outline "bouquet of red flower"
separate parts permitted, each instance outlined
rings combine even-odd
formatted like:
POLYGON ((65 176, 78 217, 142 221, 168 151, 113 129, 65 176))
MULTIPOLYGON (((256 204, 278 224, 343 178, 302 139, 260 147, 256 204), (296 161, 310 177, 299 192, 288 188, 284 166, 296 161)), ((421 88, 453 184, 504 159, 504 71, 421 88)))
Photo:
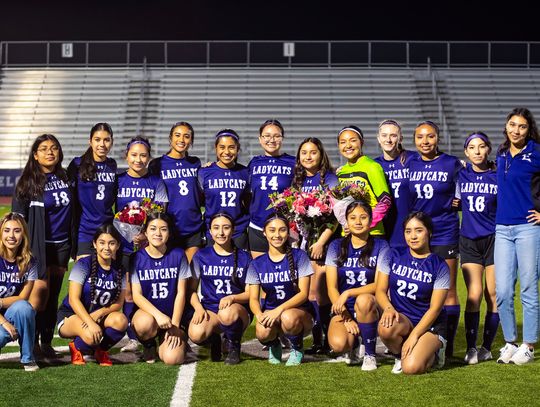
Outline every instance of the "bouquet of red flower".
POLYGON ((324 230, 328 228, 334 229, 336 223, 332 211, 332 203, 331 196, 328 191, 322 190, 314 190, 310 192, 302 192, 292 188, 288 188, 281 193, 275 193, 270 196, 270 203, 269 207, 286 217, 295 227, 306 242, 309 247, 317 241, 324 230))
MULTIPOLYGON (((137 235, 141 233, 142 228, 146 220, 148 213, 156 211, 157 212, 163 211, 163 208, 159 205, 153 202, 148 198, 144 198, 141 202, 133 201, 128 204, 120 211, 116 213, 113 222, 115 227, 126 241, 132 242, 137 235)), ((135 247, 135 251, 139 248, 135 247)))
POLYGON ((329 191, 331 198, 334 216, 342 226, 346 227, 346 217, 345 215, 347 206, 354 201, 359 201, 370 202, 369 195, 363 187, 355 183, 351 183, 347 184, 340 184, 329 191))

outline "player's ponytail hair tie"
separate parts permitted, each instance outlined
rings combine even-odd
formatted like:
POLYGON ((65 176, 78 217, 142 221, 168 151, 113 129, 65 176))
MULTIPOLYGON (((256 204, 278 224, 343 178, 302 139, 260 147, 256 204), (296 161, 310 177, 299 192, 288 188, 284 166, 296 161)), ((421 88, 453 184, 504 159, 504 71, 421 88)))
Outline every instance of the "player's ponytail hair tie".
POLYGON ((350 125, 345 127, 340 130, 337 137, 339 138, 342 133, 346 131, 351 131, 357 134, 360 138, 363 143, 364 139, 364 136, 360 128, 354 125, 350 125))
POLYGON ((471 141, 476 138, 480 138, 487 145, 491 152, 491 143, 488 136, 484 133, 479 131, 476 131, 467 136, 467 137, 464 143, 464 149, 466 149, 471 141))

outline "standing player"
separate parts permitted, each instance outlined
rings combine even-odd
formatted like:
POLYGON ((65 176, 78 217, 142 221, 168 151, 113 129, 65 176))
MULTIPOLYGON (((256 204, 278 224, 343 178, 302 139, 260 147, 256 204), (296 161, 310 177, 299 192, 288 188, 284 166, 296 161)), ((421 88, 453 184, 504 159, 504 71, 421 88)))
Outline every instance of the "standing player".
MULTIPOLYGON (((326 339, 330 318, 330 310, 331 306, 326 289, 325 262, 325 252, 335 230, 329 228, 322 232, 318 240, 307 249, 315 273, 311 276, 309 298, 315 310, 315 323, 313 327, 313 345, 311 349, 306 350, 306 354, 315 354, 324 353, 328 346, 323 346, 323 334, 326 339)), ((329 189, 337 186, 338 181, 322 143, 318 138, 308 137, 302 141, 297 152, 292 186, 303 192, 310 192, 317 189, 329 189)), ((307 241, 312 241, 308 236, 307 241)))
POLYGON ((416 152, 404 150, 402 145, 403 139, 401 124, 393 120, 389 119, 380 123, 377 138, 383 154, 375 159, 382 167, 385 173, 393 198, 393 202, 389 212, 383 220, 384 227, 387 235, 390 246, 394 248, 402 248, 406 247, 403 232, 403 221, 410 211, 411 202, 409 187, 409 164, 412 159, 419 156, 416 152))
POLYGON ((433 224, 433 235, 431 239, 431 250, 446 260, 450 270, 450 286, 445 304, 445 308, 448 316, 446 357, 453 356, 454 339, 459 323, 460 309, 456 286, 459 246, 459 217, 456 209, 452 205, 455 196, 458 173, 463 167, 460 161, 457 157, 440 152, 438 148, 440 134, 438 126, 430 121, 424 121, 417 125, 414 132, 414 141, 420 157, 410 161, 409 186, 412 202, 412 209, 426 213, 431 217, 433 224))
POLYGON ((185 358, 187 338, 186 334, 190 315, 193 311, 186 306, 188 281, 191 275, 185 252, 180 248, 169 249, 167 245, 172 227, 172 220, 168 214, 156 212, 148 216, 144 232, 148 241, 148 246, 134 253, 130 273, 133 298, 138 308, 132 319, 132 327, 143 345, 143 359, 148 363, 154 363, 156 356, 156 337, 160 339, 159 352, 159 357, 165 364, 172 365, 182 364, 185 358))
POLYGON ((460 197, 462 204, 462 218, 459 248, 463 273, 467 289, 467 301, 465 313, 465 328, 467 344, 466 363, 472 364, 491 359, 491 345, 495 337, 499 322, 499 317, 496 306, 494 254, 497 186, 496 171, 493 164, 487 160, 491 150, 491 143, 487 135, 481 132, 472 132, 467 138, 464 144, 465 154, 470 163, 459 172, 458 182, 460 197), (485 295, 487 307, 487 311, 484 322, 484 330, 483 343, 479 350, 476 346, 480 313, 480 306, 484 292, 483 287, 483 277, 485 273, 485 295))
POLYGON ((61 146, 54 135, 44 134, 36 138, 31 148, 29 158, 15 189, 15 194, 12 205, 12 210, 23 215, 28 224, 31 250, 39 265, 38 280, 34 281, 30 302, 37 312, 36 323, 36 342, 34 351, 36 358, 43 357, 53 359, 59 357, 51 346, 55 325, 58 306, 58 298, 71 251, 72 215, 72 192, 69 186, 66 172, 62 167, 63 154, 61 146), (41 336, 41 347, 38 343, 41 336))
POLYGON ((443 307, 450 283, 448 266, 442 258, 430 251, 430 240, 433 230, 431 219, 423 212, 413 212, 404 220, 404 231, 407 249, 392 249, 386 260, 380 262, 376 293, 377 303, 383 311, 379 325, 378 333, 383 342, 396 357, 396 362, 391 373, 422 374, 435 364, 439 367, 443 367, 445 359, 444 350, 445 345, 446 313, 443 307))
POLYGON ((17 213, 8 213, 0 221, 0 315, 0 349, 9 342, 18 340, 20 345, 21 363, 26 371, 35 371, 40 369, 36 363, 33 354, 35 331, 35 312, 28 301, 34 282, 38 277, 38 270, 39 266, 31 254, 27 226, 22 216, 17 213))
POLYGON ((379 259, 384 258, 384 253, 389 247, 385 240, 372 237, 369 232, 372 219, 372 210, 368 202, 355 201, 347 206, 346 211, 347 226, 350 233, 346 237, 333 241, 330 245, 326 260, 326 273, 328 284, 328 291, 332 304, 332 311, 335 316, 331 320, 329 331, 329 345, 337 353, 349 352, 349 363, 357 363, 359 358, 359 335, 361 335, 365 346, 365 354, 362 366, 362 370, 366 371, 375 370, 377 366, 375 357, 376 353, 377 324, 379 315, 375 299, 376 270, 379 259))
POLYGON ((507 115, 504 134, 506 139, 499 148, 497 155, 497 182, 498 186, 497 203, 495 251, 496 297, 505 343, 497 362, 521 365, 534 361, 534 345, 538 339, 540 313, 538 283, 540 270, 540 136, 533 114, 527 108, 515 108, 507 115), (523 343, 518 347, 516 343, 518 338, 514 307, 515 285, 519 275, 521 300, 523 308, 523 343))
POLYGON ((288 243, 289 229, 287 220, 278 215, 271 215, 264 224, 263 232, 268 242, 269 251, 255 259, 251 262, 246 279, 246 284, 249 284, 250 302, 250 308, 257 319, 256 330, 256 337, 261 343, 269 345, 269 363, 274 364, 281 364, 282 348, 278 334, 283 333, 289 340, 292 347, 289 358, 286 362, 287 366, 295 366, 300 364, 303 358, 303 336, 311 331, 313 323, 311 305, 308 300, 310 276, 313 272, 307 253, 299 249, 292 249, 288 243), (267 296, 261 309, 260 294, 261 289, 267 296))
POLYGON ((175 226, 171 236, 172 245, 184 249, 189 262, 199 248, 203 246, 203 221, 201 211, 201 194, 197 178, 201 164, 199 158, 188 155, 188 151, 194 140, 194 129, 188 122, 177 122, 172 127, 169 134, 170 150, 167 154, 151 161, 149 168, 150 173, 161 177, 167 188, 168 199, 167 212, 173 217, 175 226))
POLYGON ((269 194, 281 192, 291 185, 293 177, 293 171, 295 163, 294 157, 281 152, 284 130, 279 120, 266 120, 259 129, 259 142, 264 151, 264 155, 253 157, 248 166, 249 170, 249 180, 252 197, 250 208, 250 220, 248 232, 249 244, 252 256, 256 258, 268 250, 268 243, 262 231, 265 220, 273 211, 266 208, 270 205, 269 194))
MULTIPOLYGON (((163 203, 168 201, 166 188, 159 176, 149 174, 147 167, 151 156, 151 146, 147 138, 136 136, 127 145, 125 155, 128 166, 128 170, 118 176, 118 193, 116 203, 116 210, 121 211, 125 206, 133 201, 141 202, 143 199, 148 198, 156 202, 163 203)), ((147 239, 142 233, 135 237, 133 242, 128 242, 122 236, 122 263, 124 270, 129 270, 129 263, 130 255, 133 253, 135 244, 139 245, 147 239)), ((130 323, 135 309, 131 292, 131 286, 129 282, 129 275, 125 275, 127 280, 124 307, 124 312, 130 323)), ((124 352, 137 350, 138 342, 135 334, 129 325, 127 332, 130 339, 128 343, 120 350, 124 352)))
POLYGON ((127 327, 127 319, 121 311, 125 292, 124 271, 116 265, 115 257, 120 246, 120 235, 112 224, 106 224, 97 228, 92 241, 95 252, 77 261, 70 273, 68 294, 63 301, 58 312, 58 333, 63 338, 75 338, 69 344, 72 365, 82 365, 86 363, 83 355, 94 355, 98 363, 102 366, 111 366, 112 362, 107 351, 124 337, 127 327))
POLYGON ((76 234, 73 238, 73 242, 76 247, 77 258, 90 255, 93 246, 92 239, 95 232, 100 225, 112 222, 113 216, 112 208, 115 202, 116 190, 116 175, 117 165, 114 159, 107 157, 113 145, 113 132, 111 126, 107 123, 96 123, 90 131, 90 146, 81 157, 75 157, 68 166, 68 177, 75 190, 74 201, 75 219, 79 222, 75 226, 76 234))
POLYGON ((215 137, 215 146, 217 161, 209 166, 199 169, 199 182, 204 194, 205 208, 205 216, 207 231, 207 245, 211 246, 210 220, 214 215, 220 212, 228 213, 234 221, 234 243, 236 247, 248 250, 247 229, 249 222, 249 215, 248 210, 250 197, 248 181, 249 176, 247 167, 237 162, 240 145, 238 133, 231 129, 225 129, 218 132, 215 137))
POLYGON ((210 220, 210 233, 214 243, 196 253, 191 263, 194 279, 194 284, 191 297, 191 304, 195 311, 188 332, 191 340, 196 343, 201 343, 210 338, 211 348, 211 357, 213 361, 221 361, 221 340, 220 333, 224 334, 228 351, 228 355, 224 362, 231 365, 240 363, 240 347, 242 334, 249 324, 250 320, 247 306, 249 299, 248 288, 245 284, 246 275, 251 259, 249 253, 236 247, 233 241, 234 227, 233 218, 225 213, 216 213, 210 220), (196 294, 200 286, 201 300, 196 294))
POLYGON ((382 236, 385 234, 382 220, 385 216, 390 208, 391 204, 391 197, 386 180, 384 172, 380 164, 379 164, 367 156, 363 155, 362 149, 364 142, 363 132, 356 126, 351 125, 340 130, 337 137, 338 147, 343 157, 347 159, 347 163, 338 169, 337 173, 340 183, 355 183, 365 188, 370 198, 370 204, 373 209, 372 229, 371 233, 375 236, 382 236))

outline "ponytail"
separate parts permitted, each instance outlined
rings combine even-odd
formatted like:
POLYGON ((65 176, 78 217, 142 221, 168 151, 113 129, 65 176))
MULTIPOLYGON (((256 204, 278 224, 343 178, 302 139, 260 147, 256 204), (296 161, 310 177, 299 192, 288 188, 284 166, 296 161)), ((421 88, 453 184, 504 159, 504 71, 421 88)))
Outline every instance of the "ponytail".
POLYGON ((298 274, 296 268, 292 251, 292 249, 289 243, 287 243, 286 246, 286 255, 289 267, 289 272, 291 281, 293 282, 293 286, 295 290, 295 291, 299 292, 298 281, 298 274))

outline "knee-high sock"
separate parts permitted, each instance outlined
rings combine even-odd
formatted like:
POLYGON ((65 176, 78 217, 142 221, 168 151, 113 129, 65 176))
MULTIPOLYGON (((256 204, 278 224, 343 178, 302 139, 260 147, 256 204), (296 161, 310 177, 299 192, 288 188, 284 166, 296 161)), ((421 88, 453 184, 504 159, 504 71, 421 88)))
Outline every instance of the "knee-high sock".
POLYGON ((220 323, 220 327, 224 334, 225 338, 234 344, 239 344, 243 333, 243 322, 241 317, 229 325, 225 325, 220 323))
POLYGON ((120 331, 110 327, 108 327, 103 330, 103 337, 98 347, 103 350, 108 350, 122 339, 126 331, 120 331))
POLYGON ((360 330, 365 347, 365 351, 367 355, 375 356, 376 352, 377 328, 378 320, 370 323, 357 323, 360 330))
POLYGON ((126 316, 128 318, 129 324, 127 330, 127 334, 130 340, 131 339, 137 339, 137 337, 131 326, 131 322, 133 315, 137 309, 136 305, 132 302, 125 301, 123 307, 123 312, 126 316))
POLYGON ((450 305, 445 307, 447 314, 447 338, 446 357, 453 357, 454 345, 454 341, 456 334, 459 322, 460 312, 460 305, 450 305))
POLYGON ((303 348, 303 333, 298 333, 300 334, 293 335, 289 334, 285 334, 285 335, 289 340, 291 344, 292 349, 297 350, 302 350, 303 348))
POLYGON ((77 336, 74 340, 75 347, 84 354, 93 354, 96 348, 92 346, 83 341, 82 338, 81 338, 77 336))
POLYGON ((324 305, 320 305, 319 308, 319 313, 321 322, 321 326, 324 336, 324 343, 325 347, 328 347, 328 339, 327 341, 329 324, 330 324, 331 304, 326 304, 324 305))
POLYGON ((63 281, 63 274, 58 274, 54 273, 50 275, 49 286, 49 295, 45 309, 41 314, 43 315, 38 315, 38 319, 42 319, 42 322, 40 326, 39 332, 41 336, 41 342, 47 344, 51 343, 54 335, 58 306, 58 299, 61 289, 63 281))
POLYGON ((467 346, 467 349, 476 348, 478 332, 480 313, 478 312, 467 312, 467 310, 464 314, 465 320, 465 330, 467 346))
POLYGON ((494 339, 496 335, 499 324, 499 315, 496 311, 495 313, 491 312, 487 312, 485 318, 484 324, 483 345, 482 345, 485 349, 490 350, 494 339))
POLYGON ((310 301, 313 307, 315 315, 314 320, 314 324, 312 329, 313 341, 313 345, 320 346, 322 346, 323 334, 319 306, 317 302, 318 301, 310 301))

